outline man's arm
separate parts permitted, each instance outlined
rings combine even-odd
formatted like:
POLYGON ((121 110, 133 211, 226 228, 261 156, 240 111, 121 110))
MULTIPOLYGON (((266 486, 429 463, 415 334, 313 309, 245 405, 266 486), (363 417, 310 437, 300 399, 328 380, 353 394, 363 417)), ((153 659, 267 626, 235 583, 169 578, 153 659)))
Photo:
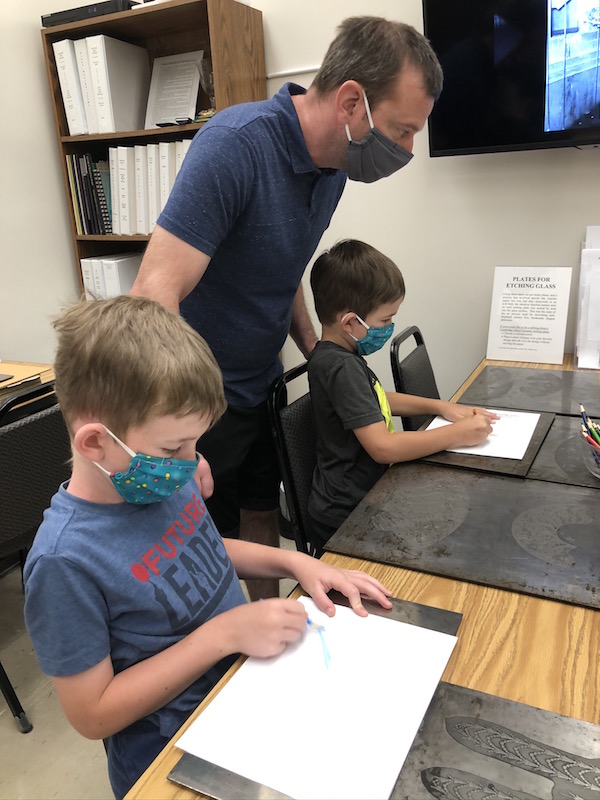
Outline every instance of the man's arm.
POLYGON ((305 357, 307 357, 314 348, 318 340, 315 330, 306 307, 302 283, 300 284, 294 300, 290 330, 290 335, 305 357))
POLYGON ((194 288, 201 279, 210 261, 210 257, 157 225, 152 235, 144 256, 137 276, 130 293, 133 295, 144 296, 158 301, 174 312, 179 313, 179 304, 194 288))

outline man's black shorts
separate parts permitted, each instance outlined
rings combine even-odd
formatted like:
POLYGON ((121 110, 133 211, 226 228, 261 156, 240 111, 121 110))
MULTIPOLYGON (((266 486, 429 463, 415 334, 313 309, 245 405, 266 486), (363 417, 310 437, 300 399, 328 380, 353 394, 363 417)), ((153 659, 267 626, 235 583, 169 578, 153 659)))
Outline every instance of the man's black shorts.
POLYGON ((225 536, 237 537, 239 533, 240 508, 256 511, 268 511, 278 509, 280 476, 276 452, 265 402, 253 408, 228 407, 222 418, 199 440, 198 449, 210 465, 215 483, 214 495, 206 501, 208 508, 220 533, 225 536))

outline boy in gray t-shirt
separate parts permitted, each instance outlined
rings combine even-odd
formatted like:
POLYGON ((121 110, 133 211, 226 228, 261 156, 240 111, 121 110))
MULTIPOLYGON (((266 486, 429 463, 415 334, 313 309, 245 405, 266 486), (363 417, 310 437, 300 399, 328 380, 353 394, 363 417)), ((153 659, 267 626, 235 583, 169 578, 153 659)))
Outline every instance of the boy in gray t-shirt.
POLYGON ((405 287, 400 271, 393 261, 373 247, 358 240, 347 240, 338 243, 316 260, 311 273, 311 282, 317 314, 322 325, 322 337, 309 357, 308 372, 317 436, 317 462, 308 509, 312 521, 311 542, 319 551, 392 462, 413 460, 452 447, 478 444, 491 433, 491 422, 498 416, 480 408, 474 415, 471 408, 433 399, 385 391, 363 358, 381 348, 393 335, 393 320, 404 297, 405 287), (427 431, 394 431, 392 415, 440 415, 454 424, 427 431))

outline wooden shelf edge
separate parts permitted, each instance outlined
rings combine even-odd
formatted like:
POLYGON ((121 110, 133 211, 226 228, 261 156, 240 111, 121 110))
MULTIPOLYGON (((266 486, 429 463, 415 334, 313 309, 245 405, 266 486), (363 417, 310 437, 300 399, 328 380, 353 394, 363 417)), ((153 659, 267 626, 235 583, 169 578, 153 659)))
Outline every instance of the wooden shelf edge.
POLYGON ((119 235, 114 234, 90 234, 86 235, 76 235, 76 241, 87 242, 120 242, 124 243, 137 241, 146 242, 150 239, 150 234, 119 235))
POLYGON ((189 132, 195 132, 201 128, 204 123, 200 122, 183 125, 175 125, 149 129, 145 129, 134 131, 122 131, 109 133, 93 134, 88 134, 73 136, 61 136, 60 141, 64 144, 105 141, 113 142, 119 139, 163 137, 168 134, 173 134, 189 132))

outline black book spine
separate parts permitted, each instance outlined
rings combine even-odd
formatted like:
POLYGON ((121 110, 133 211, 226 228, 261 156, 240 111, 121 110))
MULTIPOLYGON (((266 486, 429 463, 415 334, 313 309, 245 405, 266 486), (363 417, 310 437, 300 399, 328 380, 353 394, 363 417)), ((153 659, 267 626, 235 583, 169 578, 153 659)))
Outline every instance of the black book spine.
POLYGON ((94 163, 92 166, 92 175, 96 196, 98 201, 101 219, 102 234, 108 234, 112 233, 112 228, 110 216, 110 212, 108 206, 108 201, 105 194, 101 176, 94 163))
POLYGON ((83 231, 84 234, 90 234, 92 233, 86 204, 81 171, 78 156, 74 154, 70 155, 76 185, 78 204, 83 231))
POLYGON ((99 210, 96 208, 95 197, 95 193, 88 160, 90 155, 85 154, 79 158, 80 161, 84 190, 91 226, 91 233, 96 235, 101 233, 101 226, 99 210))

